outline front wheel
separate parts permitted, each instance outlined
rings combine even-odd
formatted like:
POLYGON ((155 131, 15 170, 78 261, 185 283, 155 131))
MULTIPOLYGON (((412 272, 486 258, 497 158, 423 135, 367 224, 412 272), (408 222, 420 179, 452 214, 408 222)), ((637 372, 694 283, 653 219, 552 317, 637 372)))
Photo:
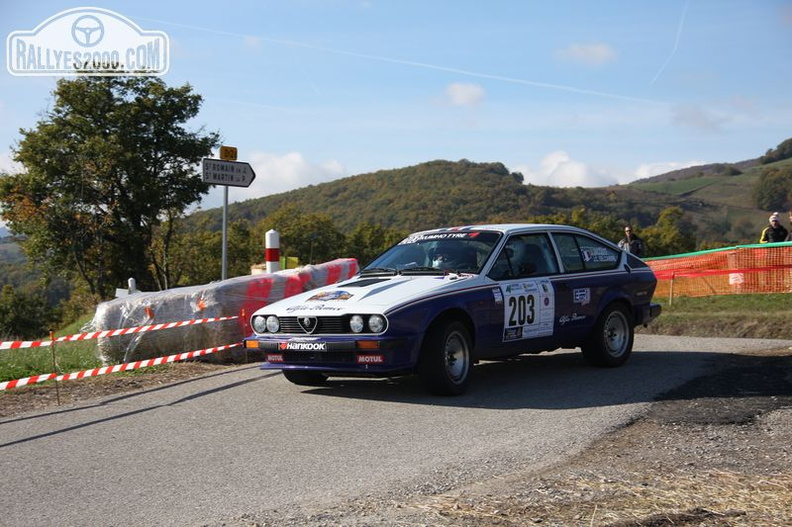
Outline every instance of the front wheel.
POLYGON ((610 305, 602 312, 586 342, 581 348, 584 356, 592 365, 604 367, 617 367, 625 363, 631 354, 634 340, 634 328, 624 307, 617 305, 610 305))
POLYGON ((310 386, 320 386, 325 384, 327 380, 327 376, 320 372, 300 370, 281 370, 286 379, 292 383, 297 385, 310 386))
POLYGON ((460 395, 466 390, 469 384, 471 371, 472 340, 466 326, 462 322, 454 321, 449 323, 433 325, 427 332, 421 351, 418 367, 418 374, 426 390, 437 395, 460 395))

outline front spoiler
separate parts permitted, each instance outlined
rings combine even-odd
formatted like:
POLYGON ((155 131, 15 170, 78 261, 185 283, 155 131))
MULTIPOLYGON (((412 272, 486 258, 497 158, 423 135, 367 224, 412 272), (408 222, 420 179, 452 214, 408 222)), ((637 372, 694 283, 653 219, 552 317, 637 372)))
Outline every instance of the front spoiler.
POLYGON ((379 338, 354 340, 350 339, 317 338, 307 339, 286 337, 282 339, 251 337, 244 340, 245 348, 263 352, 265 361, 260 368, 266 370, 281 370, 285 369, 304 370, 357 374, 383 374, 408 371, 414 368, 414 359, 411 357, 409 339, 383 339, 379 338))

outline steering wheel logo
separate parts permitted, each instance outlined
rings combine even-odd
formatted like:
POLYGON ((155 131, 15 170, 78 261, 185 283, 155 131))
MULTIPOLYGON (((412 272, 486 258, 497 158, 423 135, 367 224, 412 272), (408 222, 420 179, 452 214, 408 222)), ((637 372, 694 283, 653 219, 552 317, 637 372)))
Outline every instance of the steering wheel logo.
POLYGON ((73 38, 75 42, 84 47, 92 47, 97 45, 104 38, 104 25, 96 16, 90 15, 86 15, 78 18, 72 25, 71 32, 73 38))

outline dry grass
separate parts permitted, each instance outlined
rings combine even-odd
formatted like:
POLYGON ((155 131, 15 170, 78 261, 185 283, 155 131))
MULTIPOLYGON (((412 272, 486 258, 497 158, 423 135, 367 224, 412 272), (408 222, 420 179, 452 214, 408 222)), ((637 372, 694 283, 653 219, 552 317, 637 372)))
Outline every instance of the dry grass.
POLYGON ((494 495, 485 496, 445 495, 428 498, 418 507, 437 516, 438 525, 490 525, 511 526, 535 524, 545 526, 607 526, 611 527, 691 525, 702 526, 769 526, 778 527, 792 525, 792 474, 786 473, 767 477, 718 471, 699 473, 635 473, 616 479, 593 473, 575 474, 544 480, 541 485, 530 489, 517 488, 512 496, 494 495))

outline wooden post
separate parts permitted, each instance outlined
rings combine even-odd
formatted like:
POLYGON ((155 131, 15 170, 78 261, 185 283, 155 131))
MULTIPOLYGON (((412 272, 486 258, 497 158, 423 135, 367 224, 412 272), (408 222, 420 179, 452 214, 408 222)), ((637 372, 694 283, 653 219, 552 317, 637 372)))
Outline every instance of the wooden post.
MULTIPOLYGON (((54 332, 50 329, 50 340, 52 341, 51 348, 52 367, 55 374, 59 374, 56 357, 55 342, 54 332)), ((56 376, 55 380, 56 394, 56 401, 58 406, 60 406, 59 386, 59 382, 56 376)))
POLYGON ((673 301, 674 283, 675 274, 676 273, 672 272, 669 288, 669 307, 671 306, 673 301))

